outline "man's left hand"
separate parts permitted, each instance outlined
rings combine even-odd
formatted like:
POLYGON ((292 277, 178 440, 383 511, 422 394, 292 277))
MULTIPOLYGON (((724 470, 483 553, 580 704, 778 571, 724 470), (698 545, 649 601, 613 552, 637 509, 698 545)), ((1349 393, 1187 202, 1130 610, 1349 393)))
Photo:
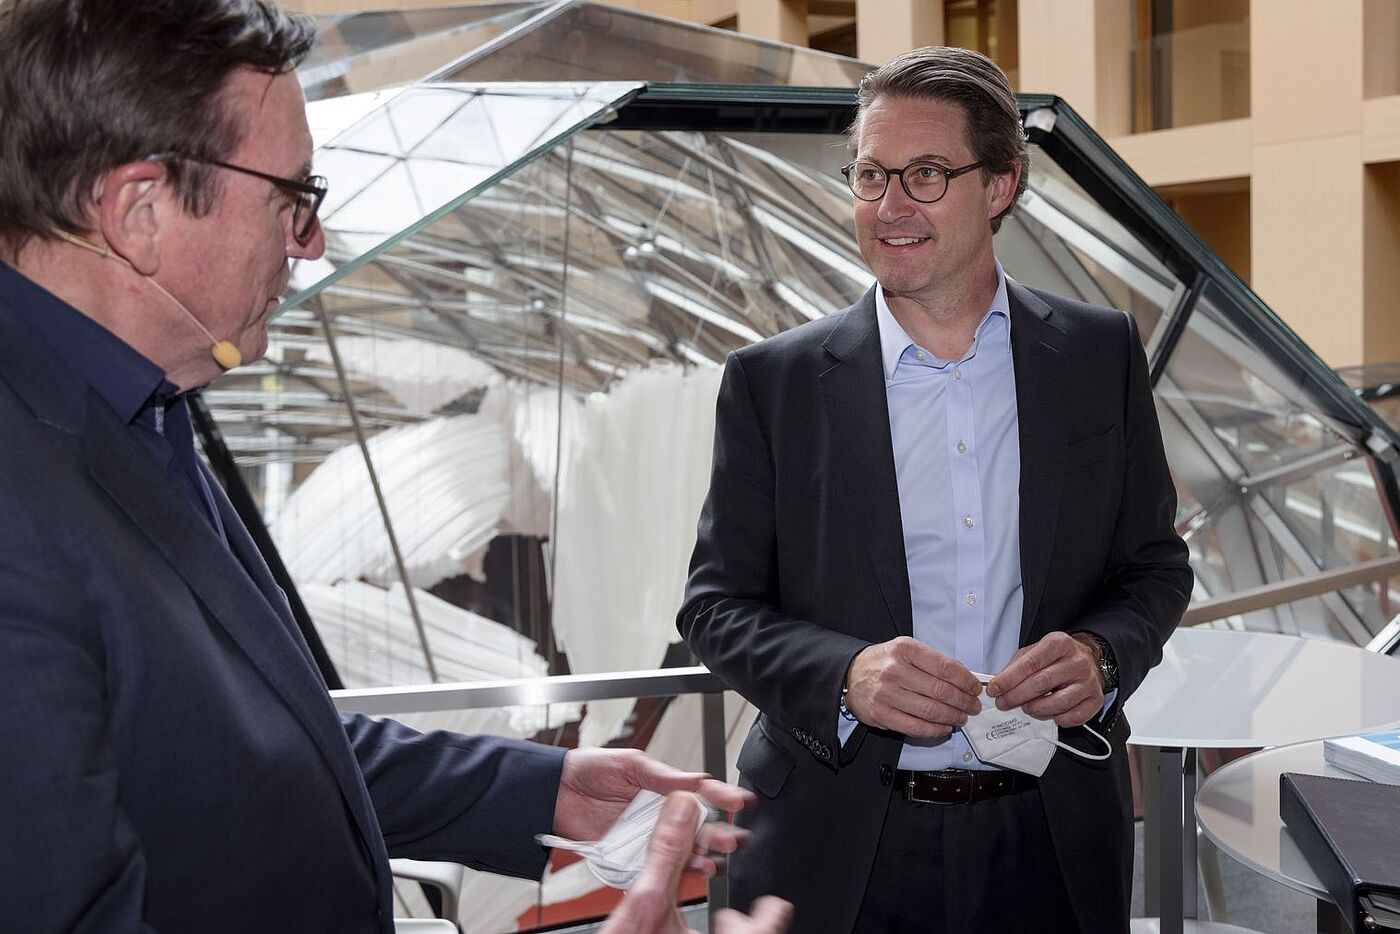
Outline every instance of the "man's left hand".
POLYGON ((1060 728, 1083 725, 1101 712, 1104 699, 1099 672, 1097 650, 1088 637, 1057 631, 1049 634, 1036 643, 1020 648, 1005 668, 988 683, 988 694, 995 699, 998 708, 1004 710, 1020 707, 1027 713, 1039 719, 1053 719, 1060 728))
MULTIPOLYGON (((654 760, 638 750, 622 749, 583 748, 571 750, 565 755, 554 815, 553 833, 573 840, 589 841, 601 838, 640 790, 645 789, 664 795, 677 791, 693 791, 709 805, 726 812, 737 811, 753 804, 756 799, 750 792, 714 779, 704 773, 685 772, 654 760)), ((707 827, 707 847, 710 852, 731 853, 738 848, 746 832, 728 824, 716 823, 707 827)), ((712 860, 699 857, 691 867, 710 876, 716 871, 712 860)))
MULTIPOLYGON (((708 824, 696 834, 696 801, 688 794, 672 794, 667 798, 650 841, 645 866, 632 887, 610 915, 601 934, 695 934, 685 922, 677 903, 682 874, 691 860, 695 845, 708 846, 711 842, 705 835, 716 825, 708 824)), ((717 913, 713 929, 716 934, 783 934, 792 913, 791 904, 766 895, 755 901, 751 917, 727 908, 717 913)))

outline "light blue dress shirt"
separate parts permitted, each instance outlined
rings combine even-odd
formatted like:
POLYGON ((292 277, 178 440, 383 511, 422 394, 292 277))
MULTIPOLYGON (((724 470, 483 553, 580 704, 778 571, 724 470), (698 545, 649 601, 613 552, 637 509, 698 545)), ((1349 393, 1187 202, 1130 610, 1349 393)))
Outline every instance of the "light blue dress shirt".
MULTIPOLYGON (((943 360, 913 342, 891 313, 881 288, 876 290, 876 306, 913 617, 913 637, 954 657, 973 672, 992 675, 1004 668, 1018 648, 1023 605, 1019 529, 1020 448, 1006 278, 1000 262, 996 263, 997 289, 966 354, 960 360, 943 360)), ((960 730, 937 740, 906 739, 897 767, 914 770, 998 768, 981 762, 960 730)), ((838 717, 838 736, 843 745, 857 724, 838 717)), ((1116 692, 1111 692, 1103 707, 1106 712, 1116 692)))
MULTIPOLYGON (((959 360, 943 360, 913 342, 893 316, 881 288, 875 295, 913 617, 913 637, 956 658, 973 672, 993 674, 1005 666, 1018 647, 1023 603, 1019 540, 1020 451, 1006 279, 998 262, 996 292, 966 354, 959 360)), ((903 769, 984 768, 960 730, 938 740, 907 739, 898 762, 903 769)))

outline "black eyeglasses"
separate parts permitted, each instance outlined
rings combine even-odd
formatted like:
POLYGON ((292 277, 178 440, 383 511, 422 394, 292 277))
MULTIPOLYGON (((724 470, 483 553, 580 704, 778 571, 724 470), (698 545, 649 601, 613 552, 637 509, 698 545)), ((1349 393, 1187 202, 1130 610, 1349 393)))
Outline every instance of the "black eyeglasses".
POLYGON ((912 199, 921 203, 933 203, 939 201, 946 193, 950 180, 984 166, 980 161, 957 168, 947 168, 933 162, 917 161, 900 168, 886 168, 870 161, 858 160, 842 168, 841 172, 852 192, 858 199, 871 202, 880 200, 886 193, 891 176, 898 176, 904 192, 912 199))
POLYGON ((326 178, 319 176, 310 176, 303 180, 291 179, 270 174, 242 166, 217 160, 205 159, 172 152, 154 155, 147 158, 155 161, 182 160, 216 167, 241 173, 267 181, 279 189, 293 196, 293 236, 297 243, 304 246, 312 239, 317 223, 319 209, 328 191, 329 184, 326 178))

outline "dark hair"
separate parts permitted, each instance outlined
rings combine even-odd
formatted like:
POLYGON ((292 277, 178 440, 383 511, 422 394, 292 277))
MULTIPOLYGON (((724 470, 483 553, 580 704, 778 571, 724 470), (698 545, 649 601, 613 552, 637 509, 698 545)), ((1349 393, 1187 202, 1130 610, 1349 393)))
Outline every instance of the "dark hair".
MULTIPOLYGON (((52 227, 79 234, 92 187, 109 170, 163 151, 207 159, 223 159, 241 143, 244 129, 222 103, 222 92, 231 73, 242 66, 277 75, 296 67, 315 41, 311 18, 283 12, 266 0, 13 0, 8 9, 0 8, 0 247, 15 255, 31 237, 50 237, 52 227)), ((187 211, 197 216, 209 212, 217 196, 217 179, 208 166, 172 160, 166 164, 187 211)))
POLYGON ((976 161, 983 163, 981 174, 985 185, 994 175, 1009 170, 1013 163, 1021 163, 1021 174, 1015 194, 1005 210, 990 221, 994 234, 1005 217, 1009 216, 1027 187, 1030 159, 1015 97, 1005 73, 991 60, 978 52, 961 48, 936 46, 916 49, 902 53, 863 78, 859 87, 857 114, 847 133, 852 147, 857 146, 862 119, 876 100, 886 97, 941 101, 960 106, 966 117, 967 141, 976 161))

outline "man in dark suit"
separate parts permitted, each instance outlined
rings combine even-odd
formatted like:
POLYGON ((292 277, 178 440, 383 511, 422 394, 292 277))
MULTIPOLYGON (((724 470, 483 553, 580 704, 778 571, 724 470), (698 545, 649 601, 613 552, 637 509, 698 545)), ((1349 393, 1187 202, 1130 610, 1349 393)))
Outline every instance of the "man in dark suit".
POLYGON ((851 135, 854 161, 847 169, 860 248, 878 284, 851 308, 731 354, 720 389, 712 476, 678 627, 695 654, 761 710, 738 760, 742 782, 760 795, 760 807, 746 821, 754 840, 732 863, 732 900, 742 908, 757 892, 772 892, 796 903, 795 932, 1126 932, 1134 837, 1122 704, 1154 664, 1187 603, 1192 583, 1185 546, 1173 529, 1175 503, 1137 330, 1132 317, 1025 288, 1006 277, 994 255, 992 236, 1025 187, 1028 158, 1015 101, 1004 75, 985 56, 959 49, 931 48, 903 54, 864 79, 851 135), (982 759, 961 726, 991 701, 1057 727, 1064 742, 1094 753, 1085 725, 1104 735, 1113 752, 1102 762, 1057 752, 1044 770, 1006 770, 982 759), (977 673, 993 676, 984 694, 977 673))
MULTIPOLYGON (((288 282, 288 257, 316 258, 325 250, 317 212, 324 183, 309 177, 312 145, 294 66, 312 43, 310 22, 254 0, 22 0, 0 12, 0 572, 0 928, 18 932, 280 931, 387 932, 392 928, 389 855, 447 860, 506 874, 538 877, 547 859, 537 832, 596 840, 639 789, 699 791, 720 808, 742 807, 746 793, 625 750, 573 750, 445 733, 423 735, 391 722, 337 714, 281 592, 228 501, 196 456, 183 394, 266 349, 267 322, 288 282)), ((654 907, 632 930, 669 930, 654 907)), ((737 834, 719 828, 708 846, 732 850, 737 834)), ((757 931, 778 931, 782 909, 771 907, 757 931)))

